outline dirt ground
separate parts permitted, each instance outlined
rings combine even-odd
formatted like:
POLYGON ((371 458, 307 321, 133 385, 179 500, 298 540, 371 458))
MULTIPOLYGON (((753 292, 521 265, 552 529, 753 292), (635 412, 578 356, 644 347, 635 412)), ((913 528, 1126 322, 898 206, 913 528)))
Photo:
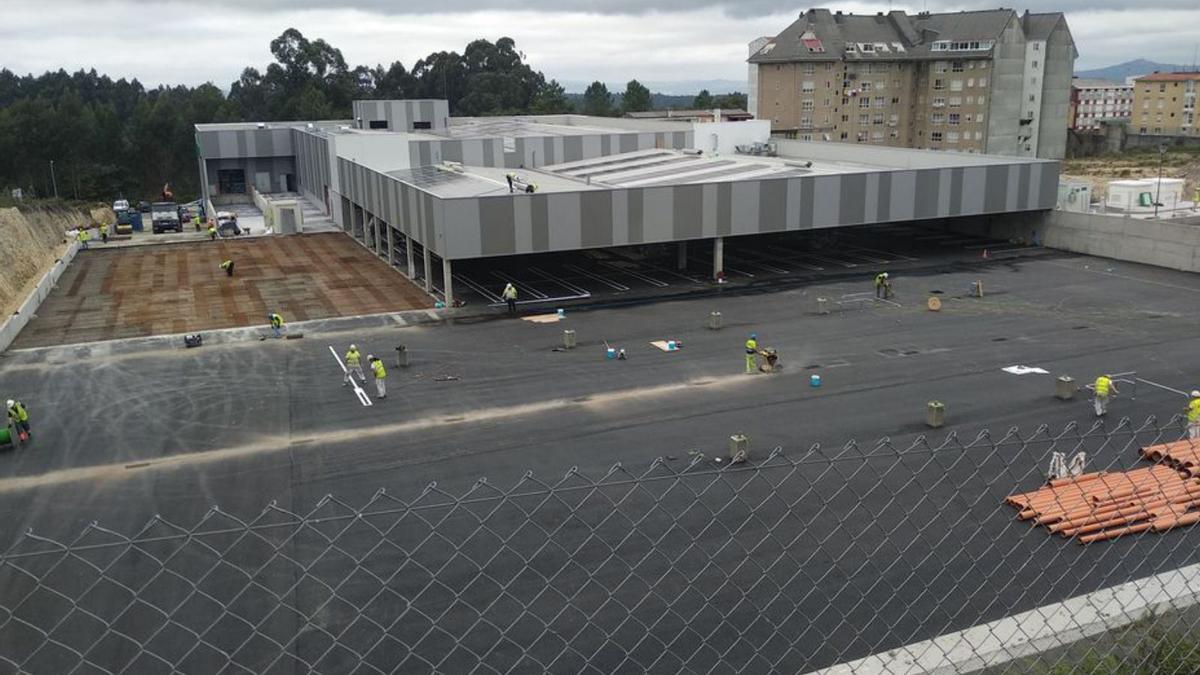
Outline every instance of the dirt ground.
POLYGON ((279 312, 287 322, 432 307, 432 299, 347 236, 338 233, 304 235, 103 250, 98 246, 79 254, 34 319, 19 336, 12 347, 21 348, 266 324, 269 312, 279 312), (235 260, 235 274, 231 279, 218 266, 223 259, 235 260))
MULTIPOLYGON (((1063 178, 1084 181, 1090 184, 1094 201, 1107 199, 1107 183, 1114 180, 1153 178, 1158 175, 1158 154, 1153 151, 1139 151, 1087 158, 1064 160, 1062 167, 1063 178)), ((1176 149, 1168 152, 1163 159, 1162 174, 1164 178, 1181 178, 1185 180, 1184 199, 1190 200, 1195 190, 1200 187, 1200 152, 1176 149)))

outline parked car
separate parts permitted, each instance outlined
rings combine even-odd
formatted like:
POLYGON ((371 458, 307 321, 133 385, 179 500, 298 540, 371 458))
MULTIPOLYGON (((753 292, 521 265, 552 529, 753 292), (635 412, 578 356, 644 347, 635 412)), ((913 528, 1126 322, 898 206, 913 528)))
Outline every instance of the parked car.
POLYGON ((112 208, 114 212, 119 214, 122 211, 128 210, 130 208, 130 204, 128 200, 124 199, 119 199, 113 202, 112 208))
POLYGON ((151 205, 152 223, 152 230, 155 235, 169 230, 177 232, 182 232, 182 225, 179 216, 178 205, 173 202, 158 202, 151 205))
POLYGON ((227 237, 242 235, 242 229, 238 226, 236 213, 231 212, 221 211, 217 213, 216 225, 218 233, 221 237, 227 237))

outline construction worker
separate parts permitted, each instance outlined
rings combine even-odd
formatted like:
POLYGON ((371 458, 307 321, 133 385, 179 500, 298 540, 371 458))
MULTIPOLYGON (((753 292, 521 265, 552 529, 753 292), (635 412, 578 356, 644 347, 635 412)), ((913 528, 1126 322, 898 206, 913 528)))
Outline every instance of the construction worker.
POLYGON ((109 227, 107 222, 102 222, 99 227, 99 232, 101 236, 103 244, 107 244, 108 240, 108 235, 109 227))
POLYGON ((278 338, 282 338, 282 329, 284 325, 284 321, 280 314, 276 313, 272 313, 268 316, 272 332, 273 330, 274 337, 278 338))
POLYGON ((369 354, 368 359, 374 374, 377 391, 377 398, 382 399, 386 398, 386 378, 387 374, 383 362, 379 359, 369 354))
POLYGON ((196 232, 201 232, 201 227, 202 221, 201 216, 198 214, 193 217, 194 227, 196 232))
POLYGON ((343 386, 347 386, 352 380, 352 375, 357 374, 358 378, 365 384, 366 380, 361 363, 361 355, 356 346, 352 343, 345 355, 346 372, 344 378, 343 386))
POLYGON ((757 356, 758 352, 757 337, 756 333, 751 333, 745 343, 746 365, 746 374, 754 374, 757 370, 757 356))
POLYGON ((1194 440, 1200 439, 1200 390, 1193 390, 1190 395, 1190 401, 1186 410, 1188 422, 1188 438, 1194 440))
POLYGON ((876 298, 890 298, 891 294, 891 285, 889 279, 889 275, 886 271, 876 275, 874 282, 876 298))
POLYGON ((21 402, 11 399, 6 402, 8 421, 17 429, 20 440, 28 440, 31 436, 28 413, 25 407, 21 402))
POLYGON ((222 269, 226 271, 227 276, 232 277, 234 274, 234 261, 231 259, 226 259, 218 266, 222 269))
POLYGON ((1110 395, 1119 393, 1109 374, 1105 374, 1098 377, 1094 384, 1094 404, 1095 412, 1098 417, 1106 414, 1110 395))
POLYGON ((81 245, 81 249, 86 250, 89 248, 90 233, 89 228, 85 226, 80 228, 77 235, 77 239, 81 245))
POLYGON ((501 296, 506 301, 509 314, 516 314, 516 302, 518 295, 517 288, 510 282, 506 284, 501 296))
POLYGON ((215 241, 217 237, 217 229, 214 223, 210 223, 207 231, 209 235, 211 240, 215 241))

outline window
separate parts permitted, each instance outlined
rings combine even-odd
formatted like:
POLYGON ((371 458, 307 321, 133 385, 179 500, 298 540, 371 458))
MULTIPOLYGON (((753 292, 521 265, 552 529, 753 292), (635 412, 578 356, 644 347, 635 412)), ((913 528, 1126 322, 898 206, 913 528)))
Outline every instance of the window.
POLYGON ((369 120, 369 129, 388 129, 388 124, 387 120, 369 120))
POLYGON ((883 131, 872 131, 872 141, 879 141, 883 139, 883 131))
POLYGON ((891 114, 889 117, 889 126, 893 126, 893 127, 898 125, 898 114, 891 114))
POLYGON ((856 138, 857 142, 863 142, 867 141, 868 137, 868 131, 858 131, 856 138))
POLYGON ((859 108, 870 108, 871 101, 869 97, 864 96, 859 98, 859 108))
POLYGON ((849 115, 844 113, 841 117, 841 121, 844 123, 848 123, 849 121, 849 115))
POLYGON ((954 131, 950 131, 952 132, 947 132, 946 137, 946 143, 957 143, 959 140, 959 133, 954 131))
POLYGON ((805 63, 803 69, 803 73, 806 75, 813 75, 815 72, 815 63, 805 63))
POLYGON ((933 113, 930 117, 930 123, 934 125, 939 125, 943 123, 945 119, 945 115, 941 113, 933 113))
POLYGON ((1039 65, 1039 63, 1037 60, 1033 60, 1035 61, 1032 61, 1032 67, 1035 69, 1037 69, 1039 65))
POLYGON ((823 99, 823 107, 828 108, 829 108, 831 104, 831 100, 828 96, 823 99))
POLYGON ((985 105, 985 97, 983 96, 979 96, 977 100, 978 101, 978 105, 982 106, 985 105))
POLYGON ((867 126, 869 123, 869 114, 860 114, 859 119, 858 117, 858 122, 860 126, 867 126))
POLYGON ((937 108, 945 107, 946 103, 946 99, 939 97, 932 99, 931 106, 937 108))
POLYGON ((812 119, 811 115, 802 115, 800 119, 800 128, 805 129, 811 129, 813 125, 812 124, 812 119))
POLYGON ((411 123, 414 130, 418 130, 422 129, 427 130, 432 128, 432 122, 428 121, 415 121, 411 123))
POLYGON ((800 135, 800 140, 805 141, 812 141, 813 139, 813 135, 809 133, 805 133, 800 135))
POLYGON ((849 97, 844 96, 841 101, 842 105, 849 105, 849 97))
POLYGON ((801 101, 801 110, 803 111, 810 112, 814 110, 815 104, 812 99, 805 99, 801 101))
POLYGON ((886 104, 886 97, 875 97, 874 102, 874 108, 884 108, 886 104))
POLYGON ((947 72, 947 62, 943 61, 938 61, 934 63, 934 72, 939 74, 947 72))
POLYGON ((806 33, 801 36, 802 45, 811 53, 822 53, 825 51, 822 44, 821 40, 815 38, 814 34, 806 33))
POLYGON ((964 72, 964 63, 961 61, 954 61, 951 65, 951 71, 958 73, 964 72))
POLYGON ((946 86, 945 80, 938 78, 939 79, 934 79, 933 88, 935 90, 945 90, 946 86))
POLYGON ((893 139, 897 139, 899 135, 898 130, 899 129, 891 129, 889 132, 889 138, 893 139))
POLYGON ((957 113, 950 113, 948 116, 948 124, 950 125, 957 126, 960 121, 960 115, 957 113))
POLYGON ((974 132, 974 137, 977 141, 982 139, 982 132, 978 131, 974 132))
POLYGON ((950 87, 951 91, 963 91, 963 81, 959 79, 954 79, 956 80, 951 80, 950 87))
POLYGON ((1145 126, 1139 128, 1139 133, 1142 134, 1146 134, 1147 130, 1147 127, 1143 127, 1145 126))
POLYGON ((978 82, 978 86, 981 88, 985 88, 987 85, 987 78, 979 78, 978 82))
POLYGON ((866 81, 860 82, 860 88, 862 92, 866 92, 870 91, 872 86, 872 82, 866 81))
POLYGON ((875 51, 873 43, 858 43, 858 48, 860 52, 869 54, 875 51))
POLYGON ((1035 85, 1036 86, 1038 82, 1038 78, 1036 76, 1032 76, 1034 77, 1031 77, 1031 85, 1035 85))
POLYGON ((802 81, 802 92, 807 93, 812 93, 815 89, 814 82, 812 81, 802 81))
POLYGON ((848 138, 848 132, 844 131, 840 133, 840 140, 847 140, 848 138))
POLYGON ((961 106, 962 102, 962 98, 957 96, 953 96, 948 99, 949 107, 953 108, 957 108, 961 106))
POLYGON ((872 119, 872 125, 883 125, 884 121, 884 117, 883 114, 875 114, 872 119))
POLYGON ((895 105, 899 104, 899 98, 894 96, 891 100, 891 105, 895 105))
POLYGON ((1040 42, 1035 42, 1033 43, 1033 47, 1034 51, 1040 51, 1040 42))
POLYGON ((934 131, 930 133, 930 140, 933 142, 941 142, 944 134, 940 131, 934 131))

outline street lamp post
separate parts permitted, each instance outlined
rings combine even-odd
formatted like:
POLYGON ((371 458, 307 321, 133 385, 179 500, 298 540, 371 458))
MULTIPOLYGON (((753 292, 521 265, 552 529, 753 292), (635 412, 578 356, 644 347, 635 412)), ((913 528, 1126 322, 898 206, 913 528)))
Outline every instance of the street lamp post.
POLYGON ((1157 219, 1158 215, 1158 209, 1160 205, 1160 199, 1163 161, 1167 148, 1166 144, 1160 144, 1158 148, 1159 153, 1158 170, 1158 174, 1154 204, 1154 218, 1157 219))
POLYGON ((59 196, 55 174, 54 169, 55 160, 49 160, 50 168, 50 172, 52 181, 52 185, 55 199, 59 199, 59 196))

